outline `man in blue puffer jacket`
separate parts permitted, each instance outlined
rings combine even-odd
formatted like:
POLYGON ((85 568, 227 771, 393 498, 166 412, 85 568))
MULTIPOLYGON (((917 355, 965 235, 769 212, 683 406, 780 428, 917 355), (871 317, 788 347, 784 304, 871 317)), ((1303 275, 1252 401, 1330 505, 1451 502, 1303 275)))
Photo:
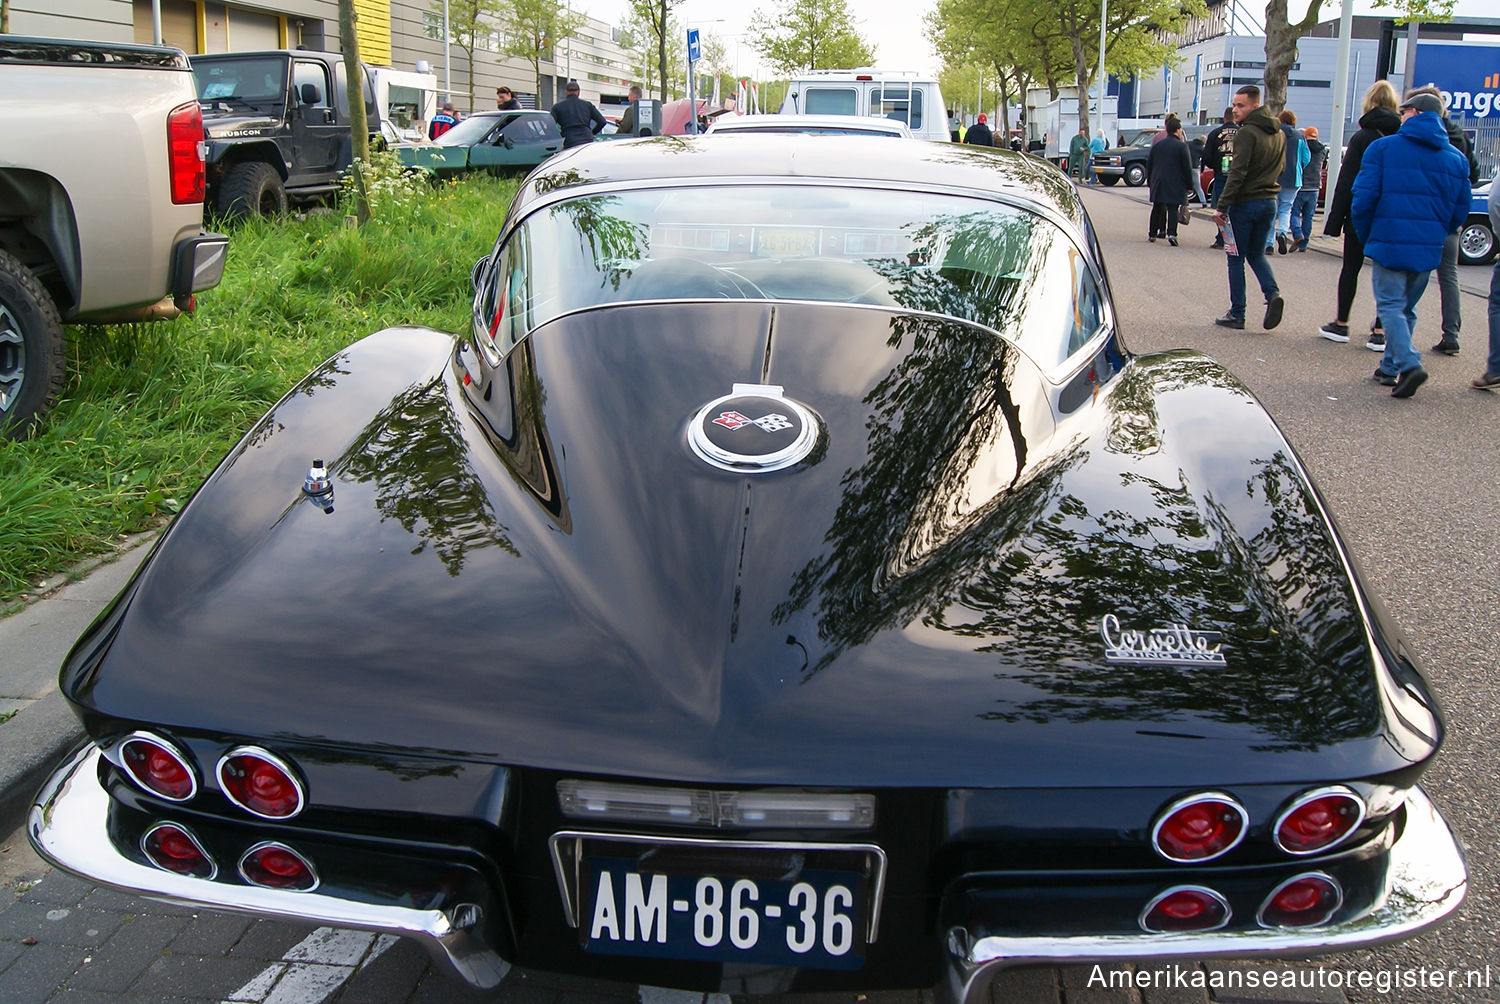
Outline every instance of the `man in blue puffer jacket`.
POLYGON ((1397 134, 1374 141, 1367 149, 1352 191, 1351 216, 1356 233, 1373 262, 1372 287, 1386 335, 1386 351, 1373 379, 1392 388, 1392 397, 1410 398, 1428 376, 1412 343, 1412 328, 1416 320, 1415 307, 1427 285, 1431 271, 1439 265, 1447 235, 1457 230, 1467 217, 1470 201, 1469 170, 1463 155, 1451 145, 1441 119, 1442 101, 1430 94, 1411 93, 1400 107, 1402 124, 1397 134))

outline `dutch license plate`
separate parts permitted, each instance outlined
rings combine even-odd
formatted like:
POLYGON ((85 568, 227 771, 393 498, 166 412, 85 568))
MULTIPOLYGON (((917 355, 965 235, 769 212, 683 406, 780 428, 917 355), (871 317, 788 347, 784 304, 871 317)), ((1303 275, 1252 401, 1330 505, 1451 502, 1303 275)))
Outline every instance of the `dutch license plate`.
POLYGON ((817 231, 805 229, 778 229, 776 230, 762 230, 760 234, 760 254, 780 256, 811 255, 817 251, 818 239, 817 231))
POLYGON ((868 912, 864 876, 856 872, 804 869, 794 881, 758 879, 731 876, 664 874, 643 871, 635 859, 590 858, 585 860, 581 926, 585 950, 598 953, 726 962, 758 962, 810 968, 854 969, 862 965, 868 912))

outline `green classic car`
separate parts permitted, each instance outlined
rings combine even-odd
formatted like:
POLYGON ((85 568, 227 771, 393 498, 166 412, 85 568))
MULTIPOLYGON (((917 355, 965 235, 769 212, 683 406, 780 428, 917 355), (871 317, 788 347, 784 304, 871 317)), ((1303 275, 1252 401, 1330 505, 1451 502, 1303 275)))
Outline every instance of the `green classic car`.
POLYGON ((452 177, 471 170, 486 170, 494 174, 514 168, 530 169, 562 148, 562 136, 549 112, 524 109, 476 113, 464 119, 431 143, 397 146, 396 151, 403 163, 438 177, 452 177))

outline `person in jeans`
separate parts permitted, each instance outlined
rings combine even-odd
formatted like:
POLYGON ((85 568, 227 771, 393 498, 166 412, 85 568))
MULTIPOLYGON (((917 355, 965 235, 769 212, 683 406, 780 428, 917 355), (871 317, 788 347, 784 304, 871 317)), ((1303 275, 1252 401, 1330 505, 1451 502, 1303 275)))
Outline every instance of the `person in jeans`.
POLYGON ((1471 201, 1466 159, 1451 145, 1441 119, 1443 100, 1428 93, 1411 93, 1401 104, 1402 127, 1395 135, 1378 140, 1367 149, 1353 188, 1350 213, 1354 228, 1373 262, 1372 287, 1386 336, 1386 350, 1373 379, 1392 388, 1392 397, 1410 398, 1428 377, 1411 337, 1416 318, 1416 306, 1427 285, 1431 271, 1438 266, 1446 236, 1457 231, 1467 217, 1471 201))
MULTIPOLYGON (((1222 123, 1210 132, 1204 142, 1203 163, 1213 171, 1206 206, 1213 209, 1218 208, 1219 197, 1227 181, 1234 138, 1238 129, 1232 106, 1224 110, 1222 123)), ((1211 247, 1222 250, 1224 244, 1222 231, 1216 228, 1215 239, 1211 247)))
POLYGON ((1247 84, 1236 91, 1231 108, 1239 128, 1235 137, 1229 175, 1213 216, 1217 224, 1229 223, 1238 253, 1226 254, 1231 309, 1214 322, 1221 326, 1242 330, 1245 324, 1246 292, 1244 271, 1247 260, 1258 281, 1267 304, 1262 326, 1268 330, 1276 327, 1282 319, 1284 303, 1265 252, 1275 223, 1279 175, 1285 166, 1285 140, 1277 120, 1261 106, 1259 87, 1247 84))
POLYGON ((1311 235, 1323 168, 1327 153, 1327 147, 1319 141, 1319 134, 1316 126, 1309 126, 1304 130, 1303 137, 1311 157, 1303 169, 1301 185, 1296 193, 1291 216, 1291 230, 1296 252, 1306 252, 1311 235))
MULTIPOLYGON (((1488 325, 1489 353, 1485 371, 1471 382, 1471 386, 1477 389, 1492 390, 1500 389, 1500 259, 1496 260, 1492 273, 1488 301, 1488 325)), ((1496 193, 1500 186, 1492 189, 1488 207, 1488 212, 1493 232, 1500 233, 1500 199, 1496 193)))
MULTIPOLYGON (((1318 332, 1322 338, 1338 343, 1348 343, 1349 337, 1348 324, 1365 255, 1364 247, 1350 223, 1349 209, 1353 186, 1361 165, 1364 152, 1376 140, 1396 133, 1402 123, 1398 113, 1399 97, 1389 81, 1382 79, 1374 82, 1364 95, 1358 131, 1350 139, 1334 189, 1330 197, 1325 222, 1325 235, 1333 237, 1343 236, 1343 260, 1337 286, 1335 319, 1323 325, 1318 332)), ((1373 351, 1385 352, 1385 336, 1378 317, 1373 322, 1366 346, 1373 351)))
POLYGON ((1291 222, 1293 204, 1302 183, 1302 172, 1310 157, 1309 149, 1300 131, 1295 128, 1297 119, 1296 114, 1290 109, 1283 109, 1277 116, 1285 142, 1285 165, 1278 179, 1277 213, 1275 247, 1279 254, 1287 254, 1292 245, 1291 222))
MULTIPOLYGON (((1459 234, 1453 233, 1448 236, 1444 246, 1442 259, 1437 270, 1440 293, 1441 315, 1441 340, 1431 348, 1433 352, 1454 356, 1460 352, 1458 337, 1461 331, 1461 294, 1459 284, 1459 234)), ((1448 117, 1445 106, 1442 121, 1450 142, 1467 160, 1471 187, 1479 182, 1479 166, 1470 141, 1462 129, 1448 117)), ((1412 89, 1411 94, 1426 93, 1442 99, 1442 92, 1432 84, 1412 89)))

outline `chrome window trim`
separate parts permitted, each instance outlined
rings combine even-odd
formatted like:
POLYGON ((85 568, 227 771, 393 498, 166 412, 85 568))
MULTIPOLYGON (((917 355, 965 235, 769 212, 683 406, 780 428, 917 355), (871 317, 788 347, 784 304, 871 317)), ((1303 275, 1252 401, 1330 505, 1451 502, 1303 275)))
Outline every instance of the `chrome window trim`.
POLYGON ((184 876, 191 878, 198 878, 204 881, 213 881, 218 875, 217 863, 194 832, 184 824, 164 820, 154 824, 140 838, 139 847, 146 860, 156 867, 171 874, 183 875, 158 863, 147 847, 147 843, 153 834, 166 827, 172 827, 185 835, 203 857, 210 867, 210 873, 206 876, 184 876))
POLYGON ((1279 850, 1294 857, 1305 857, 1330 851, 1346 841, 1356 832, 1366 817, 1368 810, 1365 800, 1350 787, 1341 784, 1312 789, 1295 796, 1275 818, 1271 831, 1274 842, 1279 850), (1358 807, 1357 817, 1353 825, 1336 839, 1323 846, 1308 850, 1292 850, 1283 843, 1280 832, 1281 826, 1294 811, 1310 802, 1331 795, 1340 795, 1352 798, 1358 807))
POLYGON ((306 789, 289 762, 262 747, 247 745, 241 745, 231 749, 220 758, 215 769, 215 778, 225 798, 239 808, 259 818, 275 821, 285 821, 296 817, 306 808, 307 800, 306 789), (296 810, 286 816, 273 816, 258 812, 243 804, 231 794, 223 779, 222 772, 225 765, 230 759, 242 755, 249 755, 268 761, 281 770, 290 780, 297 792, 298 802, 296 810))
POLYGON ((274 890, 279 892, 298 893, 309 893, 315 891, 321 884, 320 877, 312 862, 304 855, 282 842, 273 840, 264 840, 253 845, 242 854, 237 863, 237 872, 244 881, 257 888, 274 890), (253 853, 270 848, 274 848, 285 852, 297 858, 308 871, 314 883, 305 889, 295 889, 283 886, 273 886, 257 882, 249 877, 245 870, 245 863, 253 853))
POLYGON ((866 942, 871 945, 877 940, 887 867, 887 858, 882 848, 872 843, 825 843, 801 841, 764 841, 662 836, 636 833, 618 833, 565 830, 550 835, 548 844, 563 904, 564 917, 569 927, 578 928, 581 894, 581 868, 583 842, 591 841, 701 848, 729 848, 738 850, 815 851, 863 853, 871 859, 871 899, 866 942), (564 862, 565 844, 571 844, 571 862, 564 862))
POLYGON ((1170 803, 1158 813, 1151 831, 1151 843, 1158 856, 1172 863, 1195 865, 1214 860, 1227 854, 1243 843, 1251 824, 1248 813, 1239 800, 1225 792, 1211 791, 1184 796, 1170 803), (1207 801, 1221 802, 1227 804, 1237 812, 1241 820, 1240 830, 1235 839, 1220 851, 1204 857, 1187 859, 1173 857, 1164 851, 1159 842, 1160 829, 1171 815, 1183 808, 1207 801))
POLYGON ((1332 876, 1323 871, 1311 871, 1292 876, 1276 886, 1265 898, 1257 911, 1256 920, 1261 927, 1273 930, 1299 930, 1326 925, 1336 915, 1344 902, 1344 891, 1341 883, 1332 876), (1336 894, 1336 900, 1334 904, 1323 917, 1314 923, 1297 925, 1281 925, 1268 923, 1265 918, 1266 911, 1277 894, 1291 884, 1309 878, 1319 878, 1328 882, 1333 888, 1336 894))
POLYGON ((1232 917, 1232 910, 1226 898, 1214 889, 1198 884, 1181 884, 1166 889, 1150 900, 1142 910, 1138 918, 1138 926, 1148 934, 1184 934, 1188 933, 1199 934, 1219 930, 1227 926, 1232 917), (1206 894, 1224 908, 1224 915, 1221 922, 1211 927, 1193 929, 1189 932, 1165 931, 1150 927, 1146 923, 1147 918, 1157 905, 1169 896, 1184 891, 1191 891, 1206 894))
POLYGON ((179 804, 189 801, 199 793, 200 786, 196 764, 178 747, 158 734, 143 730, 135 730, 102 751, 109 761, 123 771, 130 780, 149 795, 179 804), (166 751, 186 769, 191 783, 190 793, 182 798, 173 798, 155 791, 144 784, 124 762, 124 747, 134 740, 151 743, 166 751))

